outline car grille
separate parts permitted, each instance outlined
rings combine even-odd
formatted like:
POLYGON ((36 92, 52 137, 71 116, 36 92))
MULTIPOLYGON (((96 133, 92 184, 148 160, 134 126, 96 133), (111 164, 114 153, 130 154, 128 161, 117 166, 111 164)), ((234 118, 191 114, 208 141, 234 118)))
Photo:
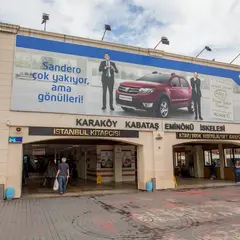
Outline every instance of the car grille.
POLYGON ((119 86, 118 91, 124 93, 136 94, 139 93, 139 88, 133 87, 119 86))
POLYGON ((141 102, 134 98, 133 97, 133 101, 131 102, 119 99, 118 97, 116 100, 116 103, 122 105, 131 107, 131 106, 136 108, 139 109, 143 109, 143 106, 141 102))

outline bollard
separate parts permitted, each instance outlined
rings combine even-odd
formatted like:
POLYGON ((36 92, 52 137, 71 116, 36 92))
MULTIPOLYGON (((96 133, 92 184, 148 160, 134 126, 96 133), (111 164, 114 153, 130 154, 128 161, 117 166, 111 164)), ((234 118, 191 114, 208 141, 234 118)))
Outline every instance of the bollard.
POLYGON ((152 191, 155 192, 156 190, 156 178, 152 178, 151 180, 152 182, 153 188, 152 186, 152 191))

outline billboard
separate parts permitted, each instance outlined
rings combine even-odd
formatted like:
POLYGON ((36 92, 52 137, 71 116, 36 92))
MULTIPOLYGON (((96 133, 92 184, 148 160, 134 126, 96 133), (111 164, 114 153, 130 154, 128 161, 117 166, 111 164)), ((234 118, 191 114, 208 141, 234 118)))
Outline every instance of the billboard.
POLYGON ((18 35, 16 39, 16 44, 11 104, 11 110, 22 111, 92 115, 131 117, 135 118, 144 117, 166 118, 180 120, 202 120, 210 122, 240 122, 240 111, 236 110, 240 108, 240 72, 231 70, 148 56, 94 47, 18 35))

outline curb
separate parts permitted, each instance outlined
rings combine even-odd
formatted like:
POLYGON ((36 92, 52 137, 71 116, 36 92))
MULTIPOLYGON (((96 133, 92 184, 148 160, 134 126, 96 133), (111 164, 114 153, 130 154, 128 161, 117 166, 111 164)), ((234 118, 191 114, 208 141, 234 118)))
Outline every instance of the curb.
POLYGON ((158 191, 176 191, 180 192, 192 190, 205 189, 214 189, 223 188, 236 187, 240 187, 240 185, 234 184, 230 184, 232 185, 227 185, 211 186, 202 186, 194 187, 178 188, 178 187, 173 189, 169 189, 157 190, 158 191))
POLYGON ((42 194, 36 194, 25 196, 23 196, 19 199, 21 200, 34 199, 55 198, 78 197, 87 197, 104 196, 118 194, 122 194, 137 193, 140 191, 136 190, 128 191, 130 190, 126 191, 118 191, 120 192, 112 191, 107 191, 97 192, 95 193, 90 191, 78 193, 67 193, 64 195, 56 194, 52 195, 42 194))
POLYGON ((225 188, 236 187, 240 187, 240 185, 235 184, 231 184, 232 185, 207 186, 191 187, 182 188, 180 187, 175 188, 161 189, 155 191, 149 192, 145 190, 137 190, 109 191, 95 192, 95 193, 90 191, 78 193, 68 193, 65 195, 54 194, 54 195, 41 194, 37 194, 26 196, 22 196, 19 200, 36 199, 56 198, 77 197, 96 197, 94 196, 100 197, 109 195, 122 194, 142 193, 155 193, 167 191, 172 192, 184 192, 194 190, 214 189, 225 188))

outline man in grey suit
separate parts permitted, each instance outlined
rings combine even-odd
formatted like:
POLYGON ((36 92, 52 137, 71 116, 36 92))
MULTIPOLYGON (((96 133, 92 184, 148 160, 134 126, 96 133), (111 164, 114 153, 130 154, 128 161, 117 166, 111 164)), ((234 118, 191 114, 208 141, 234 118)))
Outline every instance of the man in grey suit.
POLYGON ((197 120, 199 116, 200 121, 201 120, 203 120, 201 113, 201 96, 202 98, 201 89, 201 81, 198 77, 198 73, 196 72, 195 71, 193 79, 192 77, 191 79, 192 95, 192 99, 194 103, 195 119, 196 120, 197 120))
POLYGON ((101 62, 99 68, 99 72, 102 72, 102 77, 101 77, 103 93, 102 102, 102 110, 105 110, 106 108, 106 98, 107 88, 109 92, 109 102, 110 108, 113 112, 114 109, 113 104, 113 95, 114 81, 114 77, 115 73, 118 73, 118 70, 114 62, 110 61, 110 57, 109 54, 106 53, 104 56, 105 60, 101 62))

